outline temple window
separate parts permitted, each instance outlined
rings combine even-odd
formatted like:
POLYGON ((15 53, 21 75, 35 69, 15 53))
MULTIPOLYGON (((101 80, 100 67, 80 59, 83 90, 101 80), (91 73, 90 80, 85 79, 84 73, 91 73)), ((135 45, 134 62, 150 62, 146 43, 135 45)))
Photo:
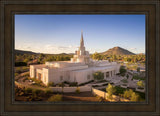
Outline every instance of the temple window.
POLYGON ((74 77, 74 82, 76 82, 76 77, 74 77))
POLYGON ((90 75, 87 75, 87 79, 90 80, 90 75))
POLYGON ((60 76, 60 80, 62 81, 63 80, 63 76, 60 76))

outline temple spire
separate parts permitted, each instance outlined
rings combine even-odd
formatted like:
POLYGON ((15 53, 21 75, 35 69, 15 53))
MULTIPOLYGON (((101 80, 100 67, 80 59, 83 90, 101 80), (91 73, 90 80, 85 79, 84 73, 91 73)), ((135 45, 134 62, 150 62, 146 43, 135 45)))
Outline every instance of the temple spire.
POLYGON ((81 31, 81 39, 80 44, 80 48, 83 47, 84 47, 84 43, 83 36, 83 31, 81 31))

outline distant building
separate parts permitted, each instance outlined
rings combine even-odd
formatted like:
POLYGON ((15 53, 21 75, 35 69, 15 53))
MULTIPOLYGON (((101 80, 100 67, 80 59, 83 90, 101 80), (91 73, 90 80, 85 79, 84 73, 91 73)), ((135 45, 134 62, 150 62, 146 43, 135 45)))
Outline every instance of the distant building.
POLYGON ((45 62, 45 64, 34 65, 30 65, 30 76, 31 78, 35 78, 43 81, 43 83, 47 85, 50 82, 58 83, 66 81, 69 82, 77 82, 78 84, 90 81, 91 80, 93 80, 93 73, 99 71, 103 72, 104 74, 104 79, 114 76, 116 73, 120 73, 119 72, 120 65, 115 62, 108 62, 107 60, 97 61, 91 59, 89 55, 89 52, 85 50, 84 42, 83 37, 83 33, 81 33, 81 37, 80 46, 77 52, 76 50, 73 58, 71 58, 71 61, 61 61, 45 62))

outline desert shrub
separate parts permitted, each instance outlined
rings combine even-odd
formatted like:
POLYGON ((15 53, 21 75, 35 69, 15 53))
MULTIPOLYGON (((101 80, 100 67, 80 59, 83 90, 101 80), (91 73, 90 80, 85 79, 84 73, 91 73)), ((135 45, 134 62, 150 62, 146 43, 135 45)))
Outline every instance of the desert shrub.
POLYGON ((32 78, 31 77, 27 77, 28 80, 32 80, 32 78))
POLYGON ((138 81, 137 84, 137 85, 139 88, 143 88, 144 87, 144 83, 142 81, 138 81))
POLYGON ((58 84, 60 87, 64 87, 64 83, 63 82, 58 84))
POLYGON ((107 88, 106 89, 106 90, 108 94, 108 98, 111 99, 112 99, 113 92, 114 94, 116 90, 114 86, 109 83, 107 88))
POLYGON ((119 70, 120 74, 120 75, 124 76, 127 70, 126 70, 124 66, 121 66, 119 70))
POLYGON ((70 82, 65 81, 62 83, 66 84, 70 84, 70 82))
POLYGON ((15 76, 18 76, 18 73, 15 73, 15 76))
POLYGON ((80 89, 81 88, 77 87, 75 92, 78 93, 80 93, 80 89))
POLYGON ((54 83, 53 82, 49 82, 47 85, 49 88, 49 86, 52 87, 54 86, 54 83))
POLYGON ((145 80, 145 78, 143 78, 136 74, 134 74, 132 78, 132 79, 139 80, 145 80))
POLYGON ((23 72, 21 69, 21 67, 15 67, 15 72, 18 73, 18 74, 23 72))
POLYGON ((115 92, 116 95, 121 94, 123 94, 126 89, 127 88, 118 87, 120 86, 115 86, 116 91, 115 92))
POLYGON ((131 101, 139 101, 140 98, 139 95, 134 92, 133 92, 131 96, 131 101))
POLYGON ((22 70, 29 70, 29 67, 24 67, 26 66, 22 67, 22 70))
POLYGON ((127 79, 124 79, 120 81, 124 82, 122 83, 128 83, 127 79))
POLYGON ((43 92, 42 90, 38 89, 33 89, 32 92, 33 94, 37 94, 37 95, 43 92))
POLYGON ((124 77, 125 75, 125 73, 123 73, 120 75, 124 77))
POLYGON ((62 101, 62 95, 56 94, 58 95, 55 95, 51 96, 48 100, 49 102, 53 102, 62 101))
POLYGON ((136 93, 132 91, 134 90, 129 89, 131 90, 127 90, 125 91, 123 96, 126 98, 130 99, 132 101, 139 101, 140 100, 140 96, 136 93))
POLYGON ((140 72, 140 67, 138 67, 137 70, 137 72, 140 72))
POLYGON ((95 80, 103 80, 104 78, 104 74, 102 72, 98 71, 98 72, 93 73, 93 76, 95 80))
POLYGON ((44 90, 46 91, 44 91, 46 95, 48 95, 52 93, 52 90, 48 88, 46 89, 44 90))
POLYGON ((131 98, 133 91, 134 90, 129 89, 131 90, 126 90, 124 93, 124 97, 127 98, 131 98))
POLYGON ((17 67, 18 66, 27 66, 27 63, 25 62, 15 62, 15 66, 17 67))
POLYGON ((145 99, 145 93, 136 91, 135 93, 137 93, 141 99, 145 99))
POLYGON ((25 92, 26 94, 31 93, 32 93, 32 88, 25 88, 25 92))
POLYGON ((122 84, 123 86, 127 86, 127 84, 122 84))
POLYGON ((72 87, 73 86, 77 86, 79 84, 76 82, 72 82, 68 85, 72 87))
POLYGON ((35 80, 36 83, 40 85, 42 83, 44 83, 40 80, 35 80))

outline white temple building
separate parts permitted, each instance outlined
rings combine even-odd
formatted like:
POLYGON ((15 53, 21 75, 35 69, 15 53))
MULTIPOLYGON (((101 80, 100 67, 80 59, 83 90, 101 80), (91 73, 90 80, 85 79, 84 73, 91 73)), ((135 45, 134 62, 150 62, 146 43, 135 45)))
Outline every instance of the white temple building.
POLYGON ((82 32, 81 37, 80 46, 78 50, 79 51, 75 51, 75 55, 73 57, 70 61, 59 61, 45 62, 45 64, 34 65, 30 65, 30 76, 31 78, 35 78, 42 81, 43 83, 47 85, 50 82, 54 82, 55 84, 60 83, 65 81, 70 82, 77 82, 78 84, 90 81, 94 79, 93 77, 93 73, 100 71, 104 73, 104 79, 108 78, 109 77, 113 77, 116 73, 120 73, 119 72, 120 65, 115 62, 108 62, 107 60, 97 61, 91 59, 89 55, 89 52, 85 50, 84 42, 83 38, 83 34, 82 32))

